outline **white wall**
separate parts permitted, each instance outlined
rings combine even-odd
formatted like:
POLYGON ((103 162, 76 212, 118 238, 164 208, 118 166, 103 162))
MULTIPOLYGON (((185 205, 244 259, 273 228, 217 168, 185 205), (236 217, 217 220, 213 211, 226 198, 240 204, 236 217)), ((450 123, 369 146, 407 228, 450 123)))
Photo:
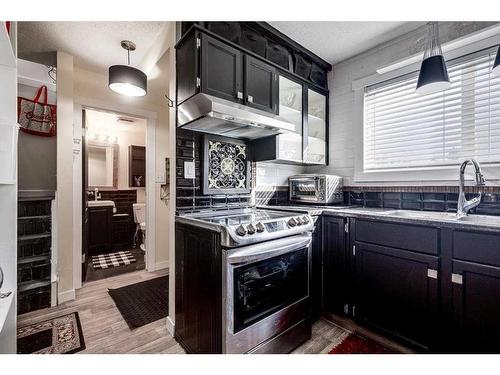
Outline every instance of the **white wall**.
POLYGON ((288 177, 292 175, 304 173, 306 167, 299 165, 294 165, 282 164, 271 162, 257 162, 256 181, 256 189, 261 190, 283 186, 288 186, 288 177))
POLYGON ((73 299, 75 295, 73 283, 73 239, 74 235, 73 216, 74 187, 73 182, 73 168, 75 161, 73 154, 73 74, 73 56, 58 51, 57 56, 58 63, 57 96, 57 156, 58 160, 57 167, 57 174, 56 217, 58 229, 56 239, 56 244, 58 251, 58 295, 60 303, 73 299))
POLYGON ((101 135, 116 137, 116 143, 118 146, 118 183, 117 188, 122 190, 133 189, 137 190, 137 199, 138 203, 145 203, 145 188, 139 188, 129 187, 129 145, 146 146, 146 120, 141 118, 136 118, 129 116, 125 116, 135 121, 132 123, 116 122, 117 118, 121 115, 100 111, 86 110, 87 130, 88 134, 101 135))
MULTIPOLYGON (((387 182, 383 180, 362 183, 355 178, 355 170, 360 168, 362 162, 363 100, 362 90, 353 91, 353 82, 376 74, 377 69, 419 53, 424 47, 426 28, 423 27, 367 51, 359 55, 335 65, 328 78, 330 93, 329 108, 330 112, 329 135, 329 165, 325 167, 307 167, 305 171, 335 174, 345 177, 344 184, 349 186, 358 185, 433 185, 456 184, 456 179, 435 181, 436 179, 431 180, 426 173, 415 174, 411 179, 396 174, 393 181, 387 182)), ((486 27, 490 26, 495 23, 461 22, 442 22, 440 26, 440 39, 443 44, 486 27)))

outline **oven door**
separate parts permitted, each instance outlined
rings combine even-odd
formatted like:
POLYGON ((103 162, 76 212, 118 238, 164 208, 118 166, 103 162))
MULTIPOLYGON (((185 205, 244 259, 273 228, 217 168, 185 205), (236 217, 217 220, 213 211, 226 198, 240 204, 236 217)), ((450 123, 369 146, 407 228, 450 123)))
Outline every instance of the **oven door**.
POLYGON ((319 203, 321 199, 321 189, 323 188, 324 182, 321 178, 317 177, 305 177, 301 178, 289 178, 289 195, 290 201, 308 202, 319 203))
POLYGON ((244 353, 309 316, 309 283, 311 247, 311 233, 305 233, 300 235, 274 240, 229 251, 226 256, 225 305, 225 345, 226 353, 244 353))

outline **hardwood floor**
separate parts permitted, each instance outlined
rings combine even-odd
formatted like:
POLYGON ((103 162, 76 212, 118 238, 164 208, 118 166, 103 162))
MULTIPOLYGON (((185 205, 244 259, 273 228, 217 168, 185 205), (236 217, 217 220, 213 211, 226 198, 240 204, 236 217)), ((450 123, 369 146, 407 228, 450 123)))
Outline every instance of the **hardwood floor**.
POLYGON ((108 288, 116 288, 166 275, 169 271, 162 271, 151 273, 143 270, 87 283, 76 293, 76 299, 58 306, 28 313, 18 317, 18 326, 20 327, 76 311, 78 311, 82 326, 86 349, 78 353, 122 354, 127 353, 166 353, 179 354, 184 352, 180 345, 171 337, 166 328, 166 320, 162 319, 142 327, 132 330, 127 325, 108 293, 108 288))
MULTIPOLYGON (((108 293, 108 288, 116 288, 143 281, 168 274, 167 270, 152 273, 142 270, 124 274, 101 280, 85 283, 83 287, 77 291, 75 300, 60 305, 56 307, 31 312, 18 317, 18 326, 21 327, 76 311, 79 312, 86 349, 78 353, 97 354, 135 354, 146 353, 151 354, 158 353, 183 354, 184 350, 169 333, 166 328, 166 320, 162 319, 142 327, 132 330, 128 326, 108 293)), ((325 320, 321 319, 313 324, 311 339, 292 352, 294 354, 308 354, 327 353, 348 335, 349 331, 325 320)), ((357 331, 356 327, 348 327, 352 331, 357 331)))

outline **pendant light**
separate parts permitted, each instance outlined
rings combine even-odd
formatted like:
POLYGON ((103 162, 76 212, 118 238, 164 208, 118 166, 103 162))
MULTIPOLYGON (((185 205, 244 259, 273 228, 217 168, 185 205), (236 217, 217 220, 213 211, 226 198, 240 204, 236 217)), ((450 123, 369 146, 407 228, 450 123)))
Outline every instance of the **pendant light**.
POLYGON ((438 24, 437 22, 428 22, 428 37, 422 63, 419 74, 416 90, 417 94, 427 94, 446 90, 450 85, 446 64, 442 52, 441 47, 439 43, 438 24))
POLYGON ((499 48, 498 47, 497 52, 493 67, 491 73, 497 76, 500 76, 500 45, 499 48))
POLYGON ((147 92, 147 77, 145 73, 140 70, 130 66, 130 51, 134 51, 136 49, 136 45, 130 41, 125 40, 121 42, 121 47, 127 50, 128 60, 128 65, 114 65, 109 68, 108 82, 109 82, 108 86, 112 90, 123 95, 130 96, 144 96, 147 92))

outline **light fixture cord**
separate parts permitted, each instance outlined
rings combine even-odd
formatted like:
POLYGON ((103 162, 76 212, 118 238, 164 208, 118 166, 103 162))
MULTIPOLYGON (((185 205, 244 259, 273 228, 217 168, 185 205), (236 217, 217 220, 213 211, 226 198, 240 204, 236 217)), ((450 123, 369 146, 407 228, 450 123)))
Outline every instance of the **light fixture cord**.
POLYGON ((128 65, 130 65, 130 48, 127 48, 128 60, 128 65))

